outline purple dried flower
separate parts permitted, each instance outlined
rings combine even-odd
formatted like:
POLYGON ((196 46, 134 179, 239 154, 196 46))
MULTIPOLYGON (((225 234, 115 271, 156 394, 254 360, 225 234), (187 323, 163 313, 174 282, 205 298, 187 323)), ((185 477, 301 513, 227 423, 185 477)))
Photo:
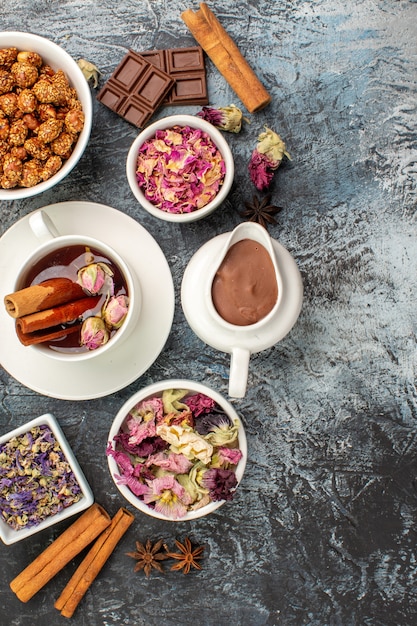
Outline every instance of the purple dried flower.
POLYGON ((216 127, 222 130, 236 133, 240 132, 241 128, 243 114, 239 108, 232 104, 227 107, 219 107, 217 108, 204 106, 201 111, 197 113, 197 116, 207 121, 216 127))
POLYGON ((237 479, 234 471, 226 469, 221 469, 213 468, 215 469, 210 469, 205 472, 202 478, 202 485, 209 490, 211 499, 214 501, 225 500, 233 500, 233 493, 237 486, 237 479))

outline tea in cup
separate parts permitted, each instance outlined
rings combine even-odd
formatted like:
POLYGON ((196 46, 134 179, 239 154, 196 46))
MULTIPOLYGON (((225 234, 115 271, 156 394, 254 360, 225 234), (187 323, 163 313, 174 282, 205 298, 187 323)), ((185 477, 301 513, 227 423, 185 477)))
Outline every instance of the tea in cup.
POLYGON ((38 245, 21 266, 14 285, 14 292, 5 296, 4 301, 6 309, 15 320, 16 333, 21 343, 39 351, 49 357, 62 360, 78 361, 91 358, 120 344, 135 326, 139 317, 141 300, 140 287, 136 278, 120 255, 112 248, 103 242, 91 237, 82 235, 61 235, 45 211, 39 209, 29 217, 29 225, 38 245))
POLYGON ((205 303, 211 317, 219 327, 227 332, 230 338, 230 344, 226 349, 231 355, 229 386, 229 395, 233 397, 243 397, 246 391, 250 354, 256 351, 256 335, 271 324, 283 296, 283 283, 278 267, 271 239, 263 227, 255 223, 246 222, 237 226, 228 238, 216 266, 209 276, 205 293, 205 303))

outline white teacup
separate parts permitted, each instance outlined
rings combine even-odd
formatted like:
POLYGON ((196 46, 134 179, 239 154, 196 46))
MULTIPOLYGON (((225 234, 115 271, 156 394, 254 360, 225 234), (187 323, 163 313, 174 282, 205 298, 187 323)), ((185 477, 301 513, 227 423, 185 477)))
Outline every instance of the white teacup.
POLYGON ((204 292, 205 304, 210 315, 217 326, 225 330, 231 338, 230 345, 224 350, 231 354, 229 385, 229 396, 237 398, 244 397, 246 392, 250 355, 259 351, 256 346, 256 337, 260 330, 270 325, 285 294, 283 292, 283 281, 278 266, 271 238, 265 229, 257 223, 245 222, 238 225, 230 234, 215 264, 209 273, 204 292), (236 243, 245 239, 252 240, 262 245, 268 253, 274 270, 278 292, 276 302, 270 311, 257 322, 241 326, 227 321, 219 314, 214 305, 212 295, 212 285, 217 272, 229 250, 236 243))
POLYGON ((17 275, 14 287, 15 292, 26 286, 25 281, 31 269, 44 258, 55 251, 73 246, 84 246, 100 252, 102 256, 109 259, 119 270, 123 276, 127 287, 128 303, 128 312, 122 324, 104 345, 92 350, 84 351, 61 351, 41 343, 32 345, 27 349, 36 349, 50 358, 68 361, 83 361, 101 355, 106 351, 112 350, 128 337, 132 329, 137 325, 141 307, 141 292, 139 283, 137 278, 120 255, 111 247, 105 243, 92 237, 77 234, 61 235, 52 220, 45 211, 39 210, 30 215, 28 222, 34 236, 40 243, 22 265, 17 275))

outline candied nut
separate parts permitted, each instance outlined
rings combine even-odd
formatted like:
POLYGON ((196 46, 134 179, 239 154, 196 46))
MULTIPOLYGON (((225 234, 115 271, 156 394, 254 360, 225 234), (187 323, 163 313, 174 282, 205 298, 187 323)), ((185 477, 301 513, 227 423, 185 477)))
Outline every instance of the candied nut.
POLYGON ((14 85, 14 80, 12 74, 4 69, 0 69, 0 94, 4 94, 9 92, 13 89, 14 85))
POLYGON ((74 135, 64 131, 51 143, 51 148, 54 154, 58 155, 65 159, 67 158, 75 139, 74 135))
POLYGON ((33 85, 33 90, 38 100, 42 103, 46 103, 59 104, 61 101, 61 95, 58 88, 45 79, 41 79, 33 85))
POLYGON ((25 62, 35 66, 35 67, 40 68, 42 64, 42 60, 41 56, 37 53, 32 51, 19 51, 17 55, 17 60, 20 62, 25 62))
POLYGON ((65 117, 65 126, 69 133, 79 134, 82 130, 84 125, 84 114, 81 110, 75 109, 68 112, 65 117))
POLYGON ((17 186, 17 185, 19 181, 17 180, 12 180, 3 175, 0 181, 0 187, 4 189, 11 189, 17 186))
POLYGON ((52 156, 48 158, 42 170, 41 177, 44 181, 50 178, 58 172, 62 165, 62 160, 60 156, 56 155, 52 155, 52 156))
POLYGON ((9 137, 10 124, 8 119, 3 112, 0 112, 0 140, 5 140, 9 137))
POLYGON ((30 159, 23 164, 22 172, 22 176, 19 184, 23 187, 32 187, 38 184, 42 179, 42 175, 43 167, 41 162, 36 159, 30 159))
POLYGON ((0 95, 0 109, 9 117, 14 115, 18 107, 18 98, 16 94, 11 92, 4 94, 0 95))
POLYGON ((51 150, 49 146, 44 144, 36 137, 32 137, 25 141, 24 146, 27 151, 29 155, 42 161, 45 161, 51 154, 51 150))
POLYGON ((25 124, 29 130, 34 131, 40 126, 40 121, 31 113, 26 113, 22 118, 25 124))
POLYGON ((9 150, 8 142, 4 140, 0 140, 0 158, 1 160, 4 156, 9 150))
POLYGON ((37 135, 40 141, 46 144, 56 139, 59 135, 61 131, 64 123, 60 120, 50 118, 39 126, 37 135))
POLYGON ((39 118, 41 121, 45 121, 50 118, 56 118, 57 116, 57 112, 55 108, 52 104, 46 103, 41 103, 38 107, 37 111, 39 118))
POLYGON ((6 48, 0 49, 0 65, 6 68, 10 68, 17 58, 18 51, 16 47, 6 48))
POLYGON ((20 62, 18 61, 12 65, 11 69, 11 73, 17 86, 23 88, 32 87, 38 78, 38 71, 35 66, 25 62, 20 62))
POLYGON ((23 145, 26 139, 28 133, 28 129, 26 125, 23 120, 18 120, 12 123, 10 127, 9 136, 9 144, 14 146, 18 146, 23 145))
POLYGON ((24 113, 32 113, 36 110, 37 106, 37 100, 35 95, 32 90, 28 89, 24 89, 17 95, 17 101, 19 109, 24 113))
POLYGON ((3 176, 16 184, 20 181, 22 173, 22 169, 23 165, 21 160, 9 154, 4 157, 3 166, 3 176))
POLYGON ((23 163, 27 158, 27 152, 23 145, 19 145, 21 146, 13 146, 10 151, 10 154, 21 160, 23 163))

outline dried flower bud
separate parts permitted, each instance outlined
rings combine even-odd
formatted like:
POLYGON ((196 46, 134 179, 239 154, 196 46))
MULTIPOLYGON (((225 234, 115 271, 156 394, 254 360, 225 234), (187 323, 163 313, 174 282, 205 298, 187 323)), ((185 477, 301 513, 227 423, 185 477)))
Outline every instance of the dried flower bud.
POLYGON ((199 117, 207 121, 218 128, 225 131, 237 133, 241 130, 242 119, 243 115, 241 110, 233 104, 229 105, 231 106, 214 108, 210 107, 205 107, 196 115, 199 117))
POLYGON ((101 293, 106 289, 110 295, 113 295, 114 289, 112 277, 113 273, 109 266, 101 262, 96 263, 91 263, 85 266, 78 271, 78 275, 77 282, 88 292, 93 295, 101 293))
POLYGON ((110 328, 117 329, 121 327, 127 315, 128 311, 128 298, 124 294, 119 296, 114 296, 110 298, 104 307, 102 312, 102 316, 106 324, 110 328))
POLYGON ((80 344, 85 346, 90 350, 94 350, 107 343, 110 337, 109 333, 104 322, 100 317, 92 316, 83 321, 81 332, 80 344))
POLYGON ((80 59, 77 63, 81 70, 84 76, 88 82, 92 80, 94 89, 98 87, 98 79, 101 73, 96 66, 92 63, 84 59, 80 59))
POLYGON ((256 188, 261 191, 267 189, 270 185, 275 171, 280 165, 284 157, 291 158, 286 149, 285 143, 278 134, 265 126, 265 131, 258 136, 258 143, 252 154, 248 168, 249 169, 250 177, 256 188))

